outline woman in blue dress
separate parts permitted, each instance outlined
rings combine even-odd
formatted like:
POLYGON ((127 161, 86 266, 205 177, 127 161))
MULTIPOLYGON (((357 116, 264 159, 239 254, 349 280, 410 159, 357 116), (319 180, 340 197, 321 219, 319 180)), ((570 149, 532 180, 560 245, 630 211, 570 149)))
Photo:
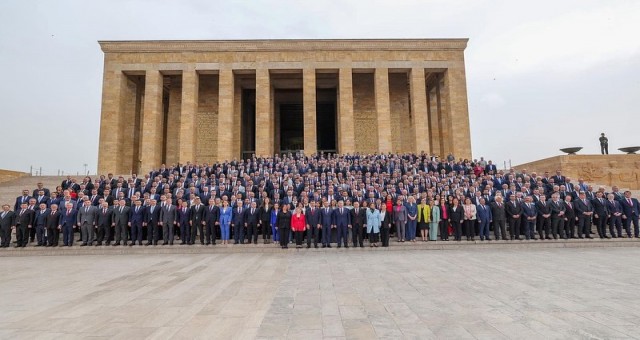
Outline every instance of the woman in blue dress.
POLYGON ((279 232, 277 228, 276 221, 280 206, 279 203, 275 202, 271 211, 271 215, 270 222, 271 230, 273 237, 273 244, 278 244, 279 242, 279 232))

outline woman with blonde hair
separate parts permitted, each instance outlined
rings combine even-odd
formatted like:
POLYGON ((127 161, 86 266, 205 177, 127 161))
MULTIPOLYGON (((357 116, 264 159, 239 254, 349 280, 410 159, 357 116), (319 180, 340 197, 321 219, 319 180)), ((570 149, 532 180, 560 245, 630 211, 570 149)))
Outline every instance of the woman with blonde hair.
POLYGON ((429 227, 431 209, 427 202, 427 198, 422 198, 418 206, 417 223, 418 230, 420 230, 422 241, 425 242, 427 241, 427 234, 429 227))

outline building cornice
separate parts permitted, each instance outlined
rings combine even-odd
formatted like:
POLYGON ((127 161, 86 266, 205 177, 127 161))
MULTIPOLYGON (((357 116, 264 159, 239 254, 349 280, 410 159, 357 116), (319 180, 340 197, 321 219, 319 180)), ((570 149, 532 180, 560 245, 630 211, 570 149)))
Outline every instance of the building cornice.
POLYGON ((103 53, 170 52, 263 52, 286 51, 426 51, 449 50, 464 50, 467 45, 468 39, 345 39, 311 40, 285 39, 281 40, 159 40, 137 41, 99 41, 103 53))

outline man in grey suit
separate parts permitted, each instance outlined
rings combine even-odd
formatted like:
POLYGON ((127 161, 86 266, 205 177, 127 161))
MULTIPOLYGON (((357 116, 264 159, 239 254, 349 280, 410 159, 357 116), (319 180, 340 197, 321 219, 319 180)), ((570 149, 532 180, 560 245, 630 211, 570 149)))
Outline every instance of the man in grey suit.
POLYGON ((96 225, 97 213, 97 209, 94 205, 93 207, 88 199, 83 202, 83 206, 78 210, 77 225, 80 227, 82 236, 82 242, 81 246, 93 245, 94 235, 94 228, 96 225))
POLYGON ((126 200, 122 199, 123 200, 118 201, 118 205, 112 209, 112 225, 114 228, 115 238, 115 242, 112 246, 119 246, 121 239, 125 247, 127 244, 127 238, 128 232, 127 227, 129 220, 129 213, 130 207, 126 206, 126 200))
POLYGON ((163 233, 163 246, 168 244, 173 245, 174 238, 174 234, 173 232, 177 217, 177 212, 176 207, 169 202, 167 202, 164 207, 161 208, 160 215, 159 223, 162 227, 163 233))

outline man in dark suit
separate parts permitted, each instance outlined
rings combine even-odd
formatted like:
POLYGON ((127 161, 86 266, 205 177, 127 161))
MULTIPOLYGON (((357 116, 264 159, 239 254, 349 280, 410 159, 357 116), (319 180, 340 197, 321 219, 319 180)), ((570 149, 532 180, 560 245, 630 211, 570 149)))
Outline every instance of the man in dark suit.
POLYGON ((551 211, 551 221, 553 238, 556 239, 559 237, 566 239, 569 236, 564 234, 564 216, 566 209, 564 205, 564 201, 560 199, 559 193, 553 193, 552 196, 552 201, 550 205, 551 211))
POLYGON ((232 226, 234 240, 234 244, 244 244, 244 212, 242 200, 238 198, 237 202, 232 211, 231 228, 232 226))
POLYGON ((177 216, 178 226, 180 229, 180 235, 181 245, 189 244, 191 243, 190 218, 190 209, 188 208, 188 204, 185 200, 183 203, 182 201, 182 206, 178 208, 177 212, 177 216))
POLYGON ((114 246, 119 246, 122 240, 124 246, 126 246, 128 237, 128 231, 127 227, 129 222, 130 207, 126 206, 126 200, 119 200, 117 206, 112 209, 112 226, 114 227, 115 241, 114 246))
POLYGON ((505 206, 502 200, 502 196, 496 196, 494 201, 491 205, 491 214, 493 217, 493 232, 497 240, 507 240, 507 226, 506 228, 507 220, 507 214, 505 206))
POLYGON ((205 207, 202 203, 199 197, 195 197, 193 205, 190 208, 190 221, 189 221, 191 233, 190 236, 190 245, 194 245, 196 238, 198 230, 201 235, 201 244, 204 244, 204 241, 202 237, 203 233, 203 227, 205 224, 204 216, 205 214, 205 207))
POLYGON ((333 219, 333 209, 329 205, 329 203, 325 200, 321 209, 320 216, 320 226, 322 234, 322 248, 331 248, 331 231, 335 226, 335 222, 333 219))
POLYGON ((0 248, 8 248, 10 245, 12 234, 12 229, 15 225, 16 216, 14 212, 10 211, 10 207, 7 203, 2 206, 2 211, 0 214, 0 248))
POLYGON ((525 199, 525 202, 523 206, 523 214, 525 218, 525 240, 535 239, 535 231, 537 216, 537 210, 535 205, 531 196, 527 196, 525 199))
POLYGON ((364 230, 366 230, 366 208, 360 208, 359 202, 355 201, 352 208, 350 212, 351 216, 352 234, 352 241, 354 247, 364 247, 364 230))
POLYGON ((578 218, 578 237, 581 238, 587 238, 591 239, 591 218, 593 214, 593 207, 591 202, 586 197, 585 192, 580 192, 579 199, 574 202, 575 211, 578 218))
POLYGON ((14 207, 14 211, 17 213, 21 208, 21 204, 24 203, 29 203, 29 200, 33 197, 29 196, 29 190, 26 190, 26 189, 22 191, 22 195, 17 197, 16 198, 15 204, 14 207))
POLYGON ((157 200, 153 199, 150 205, 145 209, 144 220, 143 226, 147 226, 147 242, 145 246, 153 245, 156 246, 159 238, 159 234, 158 225, 160 221, 160 215, 161 209, 157 204, 157 200))
POLYGON ((609 226, 609 230, 612 238, 622 238, 622 216, 623 212, 622 205, 615 199, 615 195, 612 193, 610 193, 606 202, 606 207, 608 212, 609 226))
POLYGON ((636 238, 640 238, 639 218, 640 212, 640 204, 636 198, 633 198, 630 191, 625 191, 624 195, 625 197, 621 203, 623 210, 623 217, 624 227, 627 233, 627 237, 631 237, 631 223, 634 227, 634 235, 636 238))
POLYGON ((45 235, 47 234, 46 229, 46 218, 49 213, 49 209, 47 208, 47 204, 43 202, 39 204, 39 209, 34 212, 34 226, 36 230, 37 247, 46 246, 48 242, 45 235))
POLYGON ((112 221, 112 217, 113 213, 107 202, 103 202, 101 206, 98 209, 96 225, 97 229, 97 235, 96 239, 97 241, 96 246, 101 246, 104 240, 106 246, 110 245, 110 236, 112 221))
POLYGON ((92 206, 88 199, 83 202, 83 206, 78 210, 77 223, 78 226, 81 230, 82 243, 81 246, 89 246, 93 244, 94 236, 94 229, 96 226, 97 219, 97 215, 98 211, 96 207, 92 206))
POLYGON ((315 248, 318 248, 318 244, 320 237, 321 224, 320 226, 321 214, 320 210, 316 206, 316 201, 311 201, 305 212, 305 219, 307 231, 307 248, 310 248, 312 240, 315 248))
POLYGON ((523 210, 521 204, 516 201, 516 198, 514 194, 510 195, 510 201, 505 206, 507 217, 509 222, 510 240, 515 240, 513 239, 521 240, 520 235, 520 231, 521 217, 523 210))
POLYGON ((77 211, 74 206, 74 203, 68 201, 65 205, 65 210, 61 212, 62 214, 60 222, 58 229, 62 231, 63 235, 63 245, 69 247, 73 246, 74 236, 74 232, 75 226, 77 222, 77 211))
POLYGON ((209 244, 216 245, 216 224, 219 224, 219 217, 220 211, 218 206, 216 206, 214 197, 208 200, 208 205, 205 209, 204 216, 205 226, 204 230, 200 231, 201 235, 200 239, 202 244, 204 233, 204 244, 209 245, 209 244))
POLYGON ((551 239, 551 211, 550 202, 546 200, 546 195, 540 195, 540 200, 536 203, 537 215, 537 225, 538 235, 541 240, 547 239, 551 239))
POLYGON ((485 240, 490 241, 490 224, 493 220, 492 209, 487 203, 485 197, 481 197, 478 199, 479 203, 476 208, 476 213, 479 231, 480 240, 483 241, 485 240))
POLYGON ((348 246, 348 228, 352 228, 351 221, 351 215, 348 209, 344 207, 344 201, 338 201, 338 206, 333 212, 333 217, 334 223, 337 229, 338 235, 337 241, 338 245, 337 247, 340 248, 343 243, 346 249, 348 246))
POLYGON ((594 212, 595 223, 597 227, 598 234, 600 238, 610 238, 606 233, 606 229, 608 210, 607 212, 606 201, 603 196, 602 192, 598 191, 596 194, 596 198, 592 201, 594 212))
POLYGON ((167 199, 163 207, 160 207, 160 212, 159 223, 162 227, 163 245, 173 245, 174 237, 174 227, 176 223, 177 217, 177 211, 175 206, 167 199))
POLYGON ((131 242, 130 246, 134 246, 137 240, 138 245, 142 246, 142 227, 144 220, 144 208, 141 200, 136 200, 133 207, 130 208, 129 216, 129 220, 128 224, 131 229, 131 242))
POLYGON ((565 197, 564 205, 566 209, 565 212, 565 220, 564 224, 565 228, 565 235, 567 235, 567 238, 576 238, 575 233, 575 227, 577 218, 574 205, 572 201, 573 200, 571 194, 565 197))
POLYGON ((46 247, 57 247, 59 240, 59 231, 58 227, 61 225, 62 215, 58 208, 58 204, 52 204, 49 212, 46 216, 44 225, 47 235, 46 241, 47 239, 46 247))
POLYGON ((32 230, 35 212, 28 208, 28 203, 21 203, 16 219, 15 227, 16 231, 17 245, 16 247, 26 247, 29 240, 29 231, 32 230))
POLYGON ((245 209, 244 216, 244 227, 245 225, 248 241, 248 243, 252 243, 257 244, 258 234, 257 230, 257 226, 259 221, 259 210, 255 201, 251 203, 249 208, 245 209))

